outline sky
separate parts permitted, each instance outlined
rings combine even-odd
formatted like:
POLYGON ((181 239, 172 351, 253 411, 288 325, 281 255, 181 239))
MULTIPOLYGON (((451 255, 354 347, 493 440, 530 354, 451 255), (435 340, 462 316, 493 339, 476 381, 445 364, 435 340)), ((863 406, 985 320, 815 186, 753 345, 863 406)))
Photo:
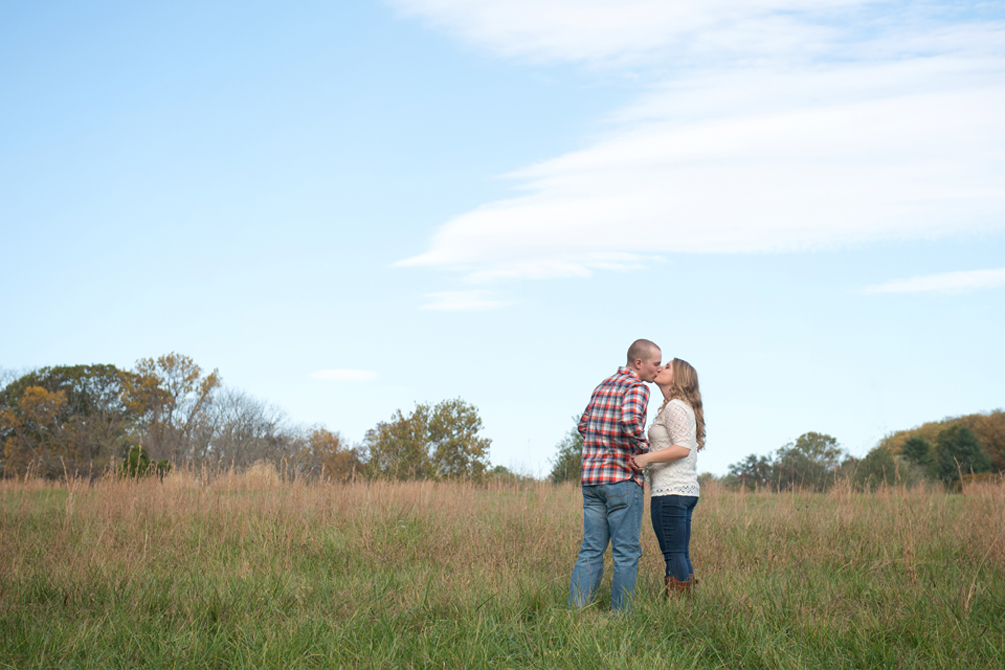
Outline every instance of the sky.
MULTIPOLYGON (((851 455, 864 456, 885 434, 933 420, 1005 407, 1005 2, 868 2, 857 0, 348 0, 340 2, 54 2, 0 3, 0 262, 6 282, 0 319, 0 367, 17 372, 43 366, 108 363, 129 369, 141 358, 181 352, 234 387, 281 408, 296 424, 325 426, 356 442, 396 411, 458 397, 479 408, 493 464, 541 477, 597 383, 617 370, 634 338, 648 338, 698 370, 708 430, 698 469, 721 475, 748 454, 767 454, 811 430, 834 436, 851 455)), ((662 398, 652 386, 650 422, 662 398)))

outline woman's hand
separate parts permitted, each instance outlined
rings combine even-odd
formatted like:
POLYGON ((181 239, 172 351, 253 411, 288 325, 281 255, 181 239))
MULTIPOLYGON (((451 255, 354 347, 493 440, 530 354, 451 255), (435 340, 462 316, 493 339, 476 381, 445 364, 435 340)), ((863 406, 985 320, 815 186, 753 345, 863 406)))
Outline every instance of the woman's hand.
POLYGON ((630 465, 638 471, 642 471, 651 461, 651 455, 647 452, 642 454, 636 454, 632 456, 630 465))

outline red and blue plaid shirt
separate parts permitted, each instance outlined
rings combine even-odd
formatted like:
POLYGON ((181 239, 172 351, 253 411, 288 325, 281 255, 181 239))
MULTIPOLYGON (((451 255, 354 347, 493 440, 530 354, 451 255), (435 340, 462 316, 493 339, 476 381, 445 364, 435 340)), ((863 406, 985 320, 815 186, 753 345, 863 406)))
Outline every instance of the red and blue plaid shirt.
POLYGON ((643 486, 643 475, 629 467, 630 456, 648 451, 648 441, 645 435, 646 416, 649 397, 649 390, 634 371, 626 367, 620 367, 617 373, 603 381, 594 391, 590 401, 579 422, 578 430, 583 437, 581 485, 586 486, 610 484, 631 479, 643 486))

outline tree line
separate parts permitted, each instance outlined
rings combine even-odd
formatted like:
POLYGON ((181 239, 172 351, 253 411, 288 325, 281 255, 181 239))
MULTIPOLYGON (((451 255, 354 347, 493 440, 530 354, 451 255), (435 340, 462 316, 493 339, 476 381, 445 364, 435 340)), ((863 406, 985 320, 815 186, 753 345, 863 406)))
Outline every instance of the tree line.
MULTIPOLYGON (((852 457, 833 436, 815 432, 804 433, 795 440, 766 455, 751 454, 730 466, 727 474, 717 480, 729 487, 783 491, 795 489, 825 491, 839 481, 847 481, 860 490, 895 484, 913 485, 924 482, 941 483, 951 490, 958 488, 961 478, 1005 471, 1005 411, 996 411, 949 418, 909 430, 890 433, 862 459, 852 457)), ((578 417, 573 417, 574 425, 557 446, 549 479, 555 483, 580 480, 582 439, 576 428, 578 417)), ((702 479, 715 479, 711 474, 705 474, 702 479)))
MULTIPOLYGON (((911 429, 893 432, 883 438, 878 445, 894 455, 905 455, 905 447, 910 440, 919 438, 927 443, 937 452, 940 439, 939 435, 948 429, 957 426, 968 429, 975 437, 991 461, 993 470, 999 472, 1005 471, 1005 411, 998 409, 993 411, 945 418, 939 421, 932 421, 911 429)), ((937 455, 933 452, 933 458, 937 455)))
POLYGON ((137 475, 148 471, 162 473, 172 464, 202 465, 213 464, 243 468, 261 460, 286 461, 299 474, 341 480, 364 478, 481 480, 490 475, 488 456, 490 440, 481 436, 482 422, 475 407, 458 398, 434 404, 419 404, 407 415, 399 411, 366 432, 362 443, 352 444, 341 434, 322 427, 293 424, 282 410, 239 390, 223 386, 218 369, 207 373, 189 357, 174 352, 160 357, 140 359, 130 371, 111 365, 50 366, 18 375, 5 371, 0 381, 0 471, 3 477, 34 475, 53 479, 69 475, 99 476, 112 470, 137 475))
POLYGON ((951 490, 957 489, 962 478, 996 472, 987 450, 973 432, 964 425, 954 424, 941 429, 932 443, 918 436, 907 440, 901 453, 895 454, 881 442, 862 459, 855 458, 839 447, 835 438, 817 433, 808 433, 768 456, 750 455, 745 459, 730 466, 728 474, 721 480, 728 485, 784 491, 798 488, 823 492, 839 481, 849 481, 857 490, 869 490, 879 486, 900 484, 911 486, 924 482, 941 483, 951 490))
MULTIPOLYGON (((475 407, 458 398, 434 404, 418 404, 408 415, 399 410, 366 432, 361 443, 352 444, 340 433, 323 427, 295 425, 282 410, 239 390, 223 386, 218 369, 207 373, 188 356, 172 353, 156 358, 141 358, 130 371, 107 365, 48 366, 19 375, 0 369, 0 475, 11 478, 31 473, 52 479, 71 474, 98 476, 115 468, 136 475, 148 472, 164 473, 172 464, 248 466, 259 460, 289 463, 297 473, 345 481, 356 478, 483 480, 488 477, 524 480, 501 466, 490 468, 488 456, 491 440, 481 436, 482 422, 475 407)), ((963 476, 1005 471, 1005 411, 1000 410, 949 418, 889 434, 861 460, 850 456, 832 436, 811 431, 767 455, 752 454, 732 465, 720 481, 728 486, 780 490, 797 488, 822 491, 845 478, 861 489, 889 483, 941 482, 952 489, 963 476)), ((557 446, 549 478, 553 482, 580 481, 582 441, 573 416, 573 426, 557 446)))
MULTIPOLYGON (((785 445, 776 452, 767 456, 750 455, 745 460, 731 466, 729 474, 719 480, 726 484, 735 487, 742 486, 781 489, 802 488, 825 490, 838 478, 846 474, 849 459, 832 436, 811 432, 799 437, 795 442, 785 445)), ((554 483, 580 481, 583 438, 578 431, 578 417, 573 417, 574 425, 558 444, 549 478, 554 483)), ((706 473, 699 477, 700 482, 715 479, 713 475, 706 473)))

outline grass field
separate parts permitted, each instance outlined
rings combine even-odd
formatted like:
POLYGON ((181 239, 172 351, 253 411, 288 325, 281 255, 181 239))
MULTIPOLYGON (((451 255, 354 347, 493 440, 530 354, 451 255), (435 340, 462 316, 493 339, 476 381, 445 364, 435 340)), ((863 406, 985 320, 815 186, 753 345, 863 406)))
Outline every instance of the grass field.
POLYGON ((629 615, 608 612, 610 570, 597 607, 574 613, 565 607, 569 578, 581 536, 581 495, 573 486, 514 488, 425 483, 313 484, 283 481, 268 467, 210 478, 177 472, 161 482, 103 479, 94 484, 0 481, 0 668, 577 668, 816 668, 1005 667, 1005 483, 974 486, 961 495, 897 488, 861 495, 840 487, 829 494, 743 493, 707 486, 695 512, 692 558, 702 585, 695 600, 662 601, 662 561, 646 515, 636 609, 629 615))

